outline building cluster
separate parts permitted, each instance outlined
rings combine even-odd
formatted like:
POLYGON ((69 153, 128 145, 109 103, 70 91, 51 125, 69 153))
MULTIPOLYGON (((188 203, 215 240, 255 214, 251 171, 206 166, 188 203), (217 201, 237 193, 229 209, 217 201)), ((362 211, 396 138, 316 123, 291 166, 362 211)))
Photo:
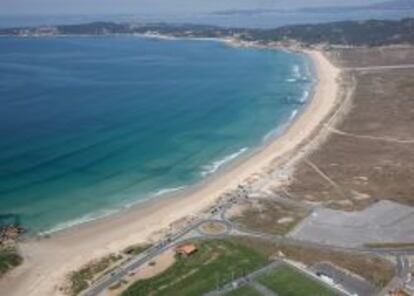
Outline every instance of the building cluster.
POLYGON ((60 32, 59 31, 57 27, 49 26, 43 26, 45 27, 27 28, 18 29, 17 35, 22 36, 54 36, 58 34, 60 32))

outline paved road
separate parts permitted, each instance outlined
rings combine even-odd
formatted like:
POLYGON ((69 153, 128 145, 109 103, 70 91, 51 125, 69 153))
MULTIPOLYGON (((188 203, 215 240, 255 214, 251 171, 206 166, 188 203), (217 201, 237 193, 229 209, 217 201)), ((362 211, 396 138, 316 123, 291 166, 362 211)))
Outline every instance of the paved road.
POLYGON ((256 271, 251 273, 247 275, 236 279, 225 285, 217 290, 213 290, 207 293, 203 294, 203 296, 220 296, 225 295, 229 292, 239 287, 249 285, 262 295, 265 296, 277 296, 277 294, 266 287, 257 282, 256 280, 260 275, 268 273, 272 271, 279 266, 283 264, 289 266, 306 277, 318 281, 322 285, 332 290, 336 291, 336 295, 346 296, 350 296, 351 294, 345 291, 339 286, 333 286, 323 281, 310 269, 301 267, 294 265, 288 261, 282 260, 277 260, 256 271))
POLYGON ((215 290, 209 292, 204 294, 203 296, 212 296, 223 295, 231 291, 235 288, 234 285, 238 287, 239 287, 251 284, 254 280, 256 278, 260 275, 268 272, 279 266, 283 262, 278 260, 271 263, 258 270, 251 273, 245 276, 238 278, 234 279, 232 282, 228 283, 221 287, 220 287, 219 291, 215 290))
POLYGON ((118 268, 105 277, 104 277, 96 283, 89 289, 80 295, 89 296, 95 296, 100 294, 111 286, 117 283, 131 272, 149 262, 154 258, 166 251, 189 239, 201 239, 205 237, 201 232, 197 231, 200 225, 210 222, 214 222, 218 221, 214 219, 201 221, 187 227, 173 237, 168 241, 164 241, 154 246, 138 255, 133 259, 129 261, 124 265, 118 268))
POLYGON ((265 296, 277 296, 279 295, 275 293, 266 287, 256 282, 255 281, 252 285, 252 287, 262 295, 265 296))
MULTIPOLYGON (((385 255, 383 254, 398 256, 404 258, 408 255, 414 255, 414 249, 410 250, 380 249, 373 249, 349 247, 341 247, 319 243, 305 241, 301 241, 296 239, 281 236, 266 234, 249 230, 234 223, 227 219, 225 213, 232 203, 227 203, 220 206, 220 211, 216 213, 209 219, 196 222, 185 228, 167 241, 162 242, 145 251, 115 270, 110 274, 100 280, 82 294, 84 296, 97 296, 110 287, 120 281, 131 272, 146 264, 159 255, 185 241, 190 240, 199 240, 211 238, 225 238, 231 236, 246 236, 258 238, 278 243, 283 243, 305 247, 309 247, 327 250, 334 250, 358 253, 369 253, 379 255, 385 255), (207 235, 198 230, 203 223, 216 222, 224 223, 227 227, 225 233, 218 235, 207 235)), ((405 273, 405 261, 402 259, 399 265, 401 275, 405 273)))
POLYGON ((316 274, 321 274, 325 275, 334 280, 335 284, 341 287, 352 295, 366 296, 370 296, 374 295, 378 292, 378 288, 368 281, 354 276, 330 263, 324 262, 320 262, 311 266, 310 269, 316 274))
POLYGON ((414 68, 414 64, 407 64, 403 65, 398 65, 380 66, 376 66, 358 67, 352 67, 346 68, 348 67, 343 68, 343 70, 354 70, 358 71, 365 70, 378 70, 397 69, 407 69, 414 68))
POLYGON ((410 262, 407 256, 402 255, 398 255, 397 258, 397 273, 398 277, 402 279, 403 281, 407 280, 410 272, 410 262))

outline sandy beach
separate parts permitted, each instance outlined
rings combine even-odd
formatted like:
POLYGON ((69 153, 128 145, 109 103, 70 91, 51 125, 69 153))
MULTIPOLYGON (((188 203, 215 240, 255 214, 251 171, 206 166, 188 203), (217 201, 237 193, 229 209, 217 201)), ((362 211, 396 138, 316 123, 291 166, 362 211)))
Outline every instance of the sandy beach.
POLYGON ((48 239, 26 241, 20 245, 21 250, 25 260, 23 265, 4 277, 0 282, 0 295, 18 296, 23 295, 62 295, 58 288, 69 272, 75 270, 89 261, 107 254, 119 251, 130 245, 158 238, 153 234, 167 228, 175 221, 188 217, 195 216, 213 205, 221 195, 235 188, 255 173, 264 173, 271 163, 274 166, 282 165, 290 155, 294 155, 303 144, 317 131, 321 124, 332 112, 338 104, 339 93, 338 77, 341 71, 334 66, 318 51, 305 51, 313 60, 318 78, 313 97, 301 114, 281 136, 266 145, 252 155, 240 161, 237 161, 228 168, 204 182, 178 195, 153 200, 111 216, 85 224, 54 234, 48 239))

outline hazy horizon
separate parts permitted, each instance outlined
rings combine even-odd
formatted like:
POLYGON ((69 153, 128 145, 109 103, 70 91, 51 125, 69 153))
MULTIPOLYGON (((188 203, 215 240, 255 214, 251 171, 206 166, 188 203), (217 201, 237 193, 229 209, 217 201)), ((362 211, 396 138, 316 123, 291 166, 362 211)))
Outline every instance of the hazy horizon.
POLYGON ((341 6, 364 5, 383 2, 383 0, 349 0, 344 3, 344 1, 334 0, 283 0, 279 1, 263 0, 251 1, 253 0, 228 0, 224 1, 214 0, 206 2, 201 0, 134 0, 119 0, 115 2, 114 0, 74 0, 69 2, 61 0, 0 0, 0 5, 1 15, 50 15, 57 14, 61 15, 90 14, 94 15, 105 14, 174 14, 197 13, 209 12, 232 9, 291 9, 303 7, 326 6, 341 6))

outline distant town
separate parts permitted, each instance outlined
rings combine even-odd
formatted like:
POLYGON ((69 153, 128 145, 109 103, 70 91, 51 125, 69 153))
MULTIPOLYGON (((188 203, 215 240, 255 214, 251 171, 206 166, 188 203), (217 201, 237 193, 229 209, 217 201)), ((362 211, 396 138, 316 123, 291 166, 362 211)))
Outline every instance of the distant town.
POLYGON ((281 45, 291 45, 297 43, 303 46, 317 45, 378 46, 397 44, 414 44, 414 18, 408 18, 400 21, 368 20, 363 22, 349 21, 322 24, 286 26, 274 29, 254 29, 226 28, 213 26, 185 24, 177 25, 162 23, 147 24, 131 23, 96 22, 84 24, 51 26, 27 27, 0 29, 0 36, 18 36, 22 37, 39 36, 98 35, 96 36, 135 34, 144 34, 148 36, 159 37, 192 38, 220 38, 232 39, 242 42, 255 42, 259 45, 267 45, 275 42, 281 45))

